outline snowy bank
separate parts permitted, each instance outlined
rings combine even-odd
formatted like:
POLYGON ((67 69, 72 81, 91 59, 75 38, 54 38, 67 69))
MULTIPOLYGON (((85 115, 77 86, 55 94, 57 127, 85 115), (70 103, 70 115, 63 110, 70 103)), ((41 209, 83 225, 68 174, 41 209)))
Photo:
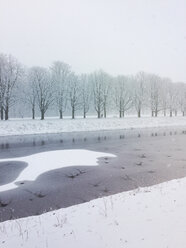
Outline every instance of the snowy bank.
POLYGON ((17 248, 22 247, 27 248, 31 248, 35 247, 40 248, 46 247, 50 248, 52 247, 59 248, 64 247, 73 248, 78 247, 85 248, 89 247, 94 248, 114 247, 137 248, 141 247, 146 248, 164 248, 166 247, 173 248, 177 247, 182 248, 186 247, 186 217, 185 213, 186 203, 186 178, 178 180, 175 180, 146 188, 142 188, 135 190, 114 195, 64 209, 53 211, 37 216, 14 220, 7 221, 0 224, 0 243, 2 248, 17 248))
POLYGON ((70 120, 72 119, 66 119, 62 120, 49 118, 43 121, 39 120, 22 119, 18 120, 0 121, 0 136, 15 135, 36 134, 55 133, 86 131, 108 130, 123 129, 141 128, 160 127, 167 127, 182 126, 186 126, 186 118, 180 116, 178 117, 159 117, 155 118, 147 117, 138 118, 134 117, 127 117, 123 119, 116 118, 98 119, 94 118, 80 119, 70 120))

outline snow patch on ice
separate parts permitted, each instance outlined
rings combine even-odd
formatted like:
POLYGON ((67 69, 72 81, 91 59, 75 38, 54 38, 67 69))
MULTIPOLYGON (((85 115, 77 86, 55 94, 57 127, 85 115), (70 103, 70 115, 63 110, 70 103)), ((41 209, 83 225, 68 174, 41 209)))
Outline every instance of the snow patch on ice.
POLYGON ((29 156, 16 158, 6 159, 1 159, 0 162, 19 161, 27 163, 28 165, 12 183, 7 184, 0 186, 0 192, 16 188, 17 187, 16 183, 21 181, 34 180, 40 175, 45 172, 47 172, 51 170, 59 169, 64 167, 77 166, 94 166, 98 165, 98 158, 103 157, 115 157, 115 155, 107 153, 97 152, 92 151, 88 150, 78 149, 74 149, 72 150, 64 150, 50 151, 34 154, 29 156))

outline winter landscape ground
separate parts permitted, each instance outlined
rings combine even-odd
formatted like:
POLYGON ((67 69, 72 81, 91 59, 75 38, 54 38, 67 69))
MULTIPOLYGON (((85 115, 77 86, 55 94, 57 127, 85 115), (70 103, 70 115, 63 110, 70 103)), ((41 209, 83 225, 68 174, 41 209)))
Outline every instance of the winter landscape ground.
POLYGON ((185 195, 186 187, 186 178, 178 180, 175 180, 150 187, 143 188, 106 197, 95 200, 79 205, 47 213, 37 216, 33 216, 16 220, 12 220, 0 223, 0 242, 2 248, 21 247, 30 248, 53 247, 57 248, 64 247, 73 248, 77 247, 106 248, 120 247, 133 248, 141 247, 146 248, 165 248, 186 247, 186 241, 185 237, 186 227, 186 220, 185 213, 186 199, 185 195))
POLYGON ((34 120, 28 119, 11 119, 5 122, 0 122, 0 136, 15 135, 35 134, 54 133, 72 132, 87 131, 111 130, 124 129, 142 128, 155 127, 167 127, 182 126, 186 126, 186 117, 179 116, 170 118, 171 117, 166 117, 162 116, 154 118, 148 116, 139 118, 132 116, 122 118, 116 118, 98 119, 94 117, 90 117, 86 119, 78 118, 74 120, 68 118, 61 120, 58 118, 49 118, 42 121, 38 119, 34 120))
POLYGON ((12 147, 1 149, 0 158, 0 215, 1 219, 0 228, 0 243, 2 248, 61 247, 73 248, 78 247, 120 247, 133 248, 142 247, 163 248, 186 247, 185 230, 185 213, 186 200, 185 196, 186 184, 185 178, 186 174, 185 133, 180 131, 186 127, 186 118, 181 117, 166 118, 162 117, 154 118, 146 117, 142 118, 128 117, 124 119, 112 118, 98 120, 93 118, 85 119, 66 120, 49 119, 44 121, 38 120, 33 121, 27 120, 11 120, 7 122, 1 122, 1 137, 9 137, 10 141, 14 134, 18 136, 33 134, 69 132, 69 140, 73 135, 74 131, 89 131, 108 130, 117 129, 126 130, 135 129, 142 130, 145 134, 145 128, 151 128, 151 132, 159 130, 158 136, 144 136, 129 137, 122 139, 99 140, 98 143, 85 141, 73 144, 55 144, 20 148, 12 147), (175 132, 169 132, 173 128, 175 132))

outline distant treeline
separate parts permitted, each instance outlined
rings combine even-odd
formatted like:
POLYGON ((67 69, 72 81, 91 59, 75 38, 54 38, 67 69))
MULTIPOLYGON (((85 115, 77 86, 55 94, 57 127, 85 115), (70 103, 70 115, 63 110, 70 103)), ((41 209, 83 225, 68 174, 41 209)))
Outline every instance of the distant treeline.
POLYGON ((160 113, 166 116, 167 114, 171 117, 180 111, 184 117, 186 112, 186 84, 179 82, 173 82, 168 78, 162 78, 157 75, 143 72, 128 76, 124 75, 119 75, 115 77, 101 70, 95 71, 89 74, 84 74, 78 75, 74 73, 69 65, 60 61, 56 61, 48 68, 34 66, 36 67, 27 68, 18 62, 12 55, 0 54, 0 110, 1 120, 8 120, 11 107, 15 109, 19 107, 20 114, 26 107, 34 120, 36 115, 36 111, 39 111, 42 121, 45 115, 51 108, 57 110, 59 114, 59 118, 63 118, 65 112, 70 110, 73 120, 77 112, 81 113, 85 119, 89 111, 96 113, 98 118, 107 117, 108 111, 116 112, 121 119, 129 111, 136 112, 136 115, 140 118, 143 111, 148 111, 154 118, 160 113))

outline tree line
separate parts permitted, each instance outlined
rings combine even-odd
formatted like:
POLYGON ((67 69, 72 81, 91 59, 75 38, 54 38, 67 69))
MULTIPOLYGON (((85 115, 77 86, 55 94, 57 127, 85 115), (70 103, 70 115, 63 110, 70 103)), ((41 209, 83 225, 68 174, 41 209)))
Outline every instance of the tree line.
POLYGON ((186 112, 186 84, 182 82, 173 82, 168 78, 163 78, 157 75, 151 73, 139 72, 135 75, 119 75, 114 77, 102 70, 95 71, 91 73, 78 75, 74 73, 69 65, 61 61, 56 61, 48 68, 36 66, 27 68, 18 62, 12 55, 0 54, 0 110, 1 120, 9 120, 9 112, 13 105, 15 109, 18 102, 28 107, 33 120, 36 116, 36 110, 39 110, 42 121, 47 111, 52 107, 57 109, 59 114, 59 118, 62 119, 67 108, 70 112, 73 120, 77 112, 81 112, 85 119, 89 111, 96 112, 98 118, 102 117, 106 118, 109 111, 117 112, 119 117, 123 118, 128 111, 135 112, 139 119, 144 111, 150 112, 152 117, 156 117, 160 114, 172 116, 177 114, 179 110, 184 117, 186 112))

